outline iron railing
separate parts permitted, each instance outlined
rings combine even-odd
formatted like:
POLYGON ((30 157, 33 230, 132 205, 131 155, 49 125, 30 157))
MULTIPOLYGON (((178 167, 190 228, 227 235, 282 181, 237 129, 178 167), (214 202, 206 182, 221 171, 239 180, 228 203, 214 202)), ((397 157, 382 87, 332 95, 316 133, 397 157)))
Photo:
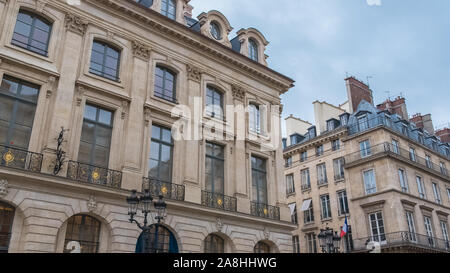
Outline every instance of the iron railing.
POLYGON ((383 234, 379 236, 374 236, 358 239, 353 240, 354 244, 354 252, 358 252, 369 251, 367 248, 367 244, 370 242, 376 242, 380 243, 381 248, 384 249, 394 247, 408 247, 423 248, 424 250, 442 252, 450 252, 450 241, 437 238, 425 235, 402 231, 404 232, 398 232, 387 234, 383 234))
POLYGON ((227 196, 223 194, 218 193, 214 193, 206 191, 202 191, 201 202, 202 206, 204 206, 223 210, 227 211, 236 212, 237 210, 237 199, 233 197, 227 196))
POLYGON ((279 207, 253 202, 251 202, 251 215, 259 217, 272 219, 275 220, 280 220, 280 209, 279 207))
POLYGON ((450 175, 448 173, 446 169, 440 167, 440 165, 427 160, 421 157, 416 154, 412 155, 409 151, 399 147, 386 142, 358 152, 350 154, 345 157, 345 164, 347 165, 363 159, 367 159, 384 154, 400 158, 407 161, 412 164, 420 165, 422 168, 436 172, 450 179, 450 175))
POLYGON ((145 178, 144 176, 143 181, 143 186, 142 184, 143 191, 147 189, 150 190, 151 195, 156 198, 162 195, 164 198, 172 200, 183 201, 185 200, 185 186, 162 181, 157 179, 145 178))
POLYGON ((24 170, 37 173, 41 172, 42 165, 43 159, 43 155, 39 153, 36 153, 17 148, 1 145, 0 146, 0 166, 4 166, 6 167, 24 170))
MULTIPOLYGON (((427 143, 423 140, 411 136, 409 129, 404 131, 401 126, 395 126, 396 121, 395 123, 392 119, 381 116, 374 118, 370 119, 365 122, 361 123, 357 123, 353 125, 348 127, 348 135, 351 136, 359 133, 364 132, 376 127, 381 126, 388 128, 394 131, 407 137, 412 140, 425 146, 434 151, 438 152, 442 156, 450 160, 450 156, 443 154, 431 145, 427 143)), ((424 140, 427 136, 423 135, 424 140)))
POLYGON ((114 188, 121 188, 122 180, 122 172, 108 169, 78 162, 73 161, 69 161, 68 164, 67 178, 81 182, 93 184, 101 185, 114 188))

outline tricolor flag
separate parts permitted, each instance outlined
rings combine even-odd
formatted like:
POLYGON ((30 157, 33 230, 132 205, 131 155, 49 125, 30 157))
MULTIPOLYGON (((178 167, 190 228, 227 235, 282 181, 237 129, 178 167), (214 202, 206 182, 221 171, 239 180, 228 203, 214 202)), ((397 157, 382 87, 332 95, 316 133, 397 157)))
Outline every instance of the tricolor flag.
POLYGON ((347 216, 345 216, 345 223, 343 227, 342 228, 341 235, 340 235, 342 239, 345 235, 346 235, 348 231, 348 227, 347 216))

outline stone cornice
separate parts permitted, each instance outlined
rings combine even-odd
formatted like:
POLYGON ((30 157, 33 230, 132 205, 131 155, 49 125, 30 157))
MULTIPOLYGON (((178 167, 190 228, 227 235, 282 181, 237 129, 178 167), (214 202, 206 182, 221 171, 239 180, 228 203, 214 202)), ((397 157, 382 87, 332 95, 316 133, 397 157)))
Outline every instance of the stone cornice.
POLYGON ((344 127, 340 129, 333 131, 327 133, 305 142, 292 147, 289 147, 282 153, 286 156, 291 156, 316 146, 335 139, 345 135, 346 131, 347 133, 347 129, 348 128, 344 127))
POLYGON ((177 22, 169 19, 159 13, 141 6, 136 2, 129 0, 124 0, 120 1, 114 0, 85 0, 95 5, 103 4, 121 13, 125 16, 135 18, 140 25, 147 25, 154 31, 160 32, 164 36, 177 40, 181 43, 194 49, 203 54, 207 54, 211 57, 217 58, 236 69, 242 73, 246 73, 260 80, 263 80, 276 87, 282 95, 295 85, 293 80, 263 65, 255 62, 225 46, 208 38, 177 22), (142 14, 145 12, 147 15, 142 14))

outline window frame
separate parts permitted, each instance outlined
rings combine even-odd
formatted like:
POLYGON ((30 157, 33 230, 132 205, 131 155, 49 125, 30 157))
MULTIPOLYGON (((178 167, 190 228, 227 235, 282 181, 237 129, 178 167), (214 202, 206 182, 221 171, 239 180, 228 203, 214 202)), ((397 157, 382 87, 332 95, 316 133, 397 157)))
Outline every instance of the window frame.
POLYGON ((206 87, 205 112, 208 117, 224 121, 225 119, 225 112, 224 105, 225 97, 225 93, 220 90, 220 89, 215 87, 211 85, 207 85, 206 87), (218 96, 220 100, 220 105, 216 106, 215 102, 218 96), (220 108, 221 113, 216 113, 215 111, 217 106, 218 107, 220 108), (208 97, 211 97, 212 103, 213 104, 208 104, 208 97), (211 106, 214 109, 210 109, 211 106), (208 95, 211 94, 211 96, 208 95))
POLYGON ((407 177, 406 170, 399 168, 398 171, 400 186, 402 190, 402 192, 407 193, 409 193, 409 185, 407 177))
POLYGON ((268 193, 269 193, 268 189, 267 168, 267 159, 252 155, 251 158, 252 181, 252 193, 253 191, 252 199, 256 194, 256 200, 252 200, 255 202, 259 204, 269 205, 268 204, 269 198, 268 193), (260 161, 264 162, 264 169, 261 169, 257 167, 257 163, 256 165, 253 164, 253 158, 255 159, 256 163, 260 160, 260 161), (265 200, 260 200, 260 192, 264 190, 266 192, 262 192, 265 196, 265 200), (258 174, 258 176, 262 176, 264 179, 264 181, 259 181, 259 179, 255 177, 255 174, 258 174), (258 180, 253 180, 256 179, 258 180), (265 185, 260 185, 263 184, 265 185))
POLYGON ((249 58, 254 61, 257 62, 259 62, 259 57, 260 59, 259 52, 259 43, 253 38, 249 38, 248 40, 248 44, 249 58))
POLYGON ((225 239, 215 234, 209 234, 204 240, 204 253, 219 254, 225 253, 225 239), (214 252, 215 247, 217 250, 217 252, 214 252), (214 247, 214 243, 217 243, 216 247, 215 245, 214 247))
POLYGON ((360 152, 361 158, 366 158, 372 156, 372 150, 371 143, 370 139, 366 139, 366 140, 359 142, 360 148, 360 152))
POLYGON ((349 210, 348 199, 346 190, 341 190, 337 192, 338 208, 338 212, 340 217, 341 216, 349 214, 350 211, 349 210))
POLYGON ((295 188, 294 174, 289 174, 287 175, 286 176, 286 193, 288 196, 296 193, 295 188))
POLYGON ((376 180, 375 171, 374 169, 369 169, 364 171, 363 172, 363 180, 365 192, 365 195, 369 195, 377 193, 378 191, 376 180), (370 181, 366 181, 366 173, 370 173, 372 174, 371 178, 374 180, 369 182, 371 183, 375 187, 368 188, 368 182, 370 181))
POLYGON ((368 216, 370 232, 372 240, 380 243, 382 245, 387 243, 386 232, 386 226, 383 215, 382 211, 376 211, 378 212, 369 213, 368 216), (376 229, 377 233, 375 236, 374 232, 374 228, 376 229), (375 216, 375 220, 373 220, 372 221, 372 216, 375 216), (376 227, 373 226, 373 222, 375 221, 376 227), (377 240, 373 240, 376 238, 375 237, 376 237, 377 240), (380 224, 381 221, 381 226, 380 224))
POLYGON ((155 97, 158 98, 168 101, 172 103, 177 103, 177 89, 178 73, 177 73, 173 70, 172 69, 158 63, 155 67, 155 74, 154 76, 155 80, 153 88, 154 88, 153 92, 155 97), (162 71, 163 75, 162 76, 162 87, 157 88, 161 88, 162 94, 161 94, 155 90, 157 89, 156 82, 156 78, 159 77, 158 72, 157 74, 158 69, 162 71), (166 85, 168 81, 166 78, 167 73, 168 74, 172 76, 173 76, 173 85, 172 90, 170 90, 166 89, 166 85), (172 93, 170 97, 165 95, 166 91, 170 91, 172 93))
POLYGON ((176 20, 177 14, 177 5, 176 0, 161 0, 161 14, 172 20, 176 20), (169 12, 171 5, 173 6, 174 10, 174 14, 170 14, 169 12))
POLYGON ((150 175, 151 170, 150 167, 150 162, 157 159, 151 159, 151 149, 148 155, 148 170, 147 174, 149 178, 168 183, 172 183, 173 178, 174 150, 175 145, 173 137, 171 133, 171 141, 170 143, 163 140, 163 134, 164 130, 171 132, 170 129, 164 126, 154 123, 156 124, 152 124, 152 133, 150 136, 150 150, 152 143, 157 144, 159 148, 158 159, 158 174, 156 178, 150 175), (170 169, 169 173, 170 179, 167 181, 161 179, 161 172, 162 152, 164 146, 169 147, 170 149, 170 169), (153 130, 155 126, 160 129, 159 139, 153 137, 153 130))
POLYGON ((435 202, 438 204, 442 205, 442 201, 440 189, 439 184, 437 182, 433 182, 432 180, 432 186, 435 199, 435 202))
MULTIPOLYGON (((120 82, 120 72, 122 60, 122 48, 119 47, 103 40, 94 38, 92 42, 91 53, 90 59, 89 62, 89 73, 102 78, 115 82, 120 82), (117 52, 118 56, 117 61, 116 71, 116 75, 115 76, 108 74, 105 73, 105 66, 108 48, 117 52), (96 51, 95 52, 99 54, 103 54, 103 63, 101 64, 94 62, 94 64, 101 65, 102 69, 102 71, 98 71, 98 70, 92 68, 92 62, 93 64, 92 58, 94 51, 94 45, 96 43, 101 45, 105 48, 103 53, 96 51)), ((112 68, 106 67, 110 69, 112 68)), ((111 57, 113 56, 108 56, 111 57)))
POLYGON ((224 195, 225 193, 225 159, 226 161, 225 154, 226 154, 225 150, 225 146, 212 142, 207 141, 204 145, 212 145, 211 149, 213 152, 213 154, 208 154, 207 151, 208 149, 205 150, 205 188, 208 189, 208 183, 211 183, 211 190, 207 190, 212 193, 224 195), (209 158, 211 161, 211 167, 212 173, 210 174, 211 176, 211 181, 207 181, 206 174, 206 163, 209 158), (215 176, 217 171, 215 167, 214 167, 216 162, 218 162, 222 164, 223 170, 222 176, 215 176), (222 190, 222 192, 218 191, 216 191, 215 186, 215 184, 216 178, 221 178, 222 186, 221 184, 222 190), (220 148, 223 155, 223 157, 216 156, 214 153, 216 147, 220 148))
POLYGON ((330 194, 325 194, 320 196, 321 210, 321 219, 322 221, 332 219, 331 204, 330 194))
POLYGON ((418 188, 419 197, 422 199, 427 200, 427 195, 425 187, 425 184, 422 177, 418 175, 416 175, 416 184, 418 188))

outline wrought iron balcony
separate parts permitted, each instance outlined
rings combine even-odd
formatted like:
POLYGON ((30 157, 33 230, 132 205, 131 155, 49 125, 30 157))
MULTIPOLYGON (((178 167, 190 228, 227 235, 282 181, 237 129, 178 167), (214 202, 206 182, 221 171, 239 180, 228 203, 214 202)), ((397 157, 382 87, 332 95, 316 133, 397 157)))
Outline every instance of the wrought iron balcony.
POLYGON ((81 182, 93 184, 101 185, 114 188, 121 188, 122 178, 122 172, 108 169, 78 162, 70 161, 69 160, 68 165, 67 178, 81 182))
POLYGON ((0 166, 2 166, 34 172, 38 173, 41 172, 43 158, 42 154, 31 152, 17 148, 0 145, 0 166))
POLYGON ((278 207, 268 205, 254 202, 251 202, 251 215, 259 217, 272 219, 275 220, 280 220, 280 208, 278 207))
POLYGON ((421 249, 425 252, 450 252, 450 241, 428 236, 415 233, 407 232, 398 232, 377 236, 373 236, 354 240, 354 252, 364 252, 369 251, 367 248, 367 244, 372 241, 380 243, 382 249, 397 248, 402 247, 406 249, 400 251, 408 252, 406 248, 410 247, 414 248, 413 252, 417 252, 417 248, 421 249))
POLYGON ((203 207, 204 206, 223 210, 227 211, 236 212, 237 210, 237 199, 233 197, 228 196, 221 194, 208 192, 206 191, 202 191, 201 203, 203 207))
POLYGON ((415 154, 413 155, 407 150, 403 149, 399 147, 386 142, 372 147, 363 151, 356 152, 346 156, 345 159, 345 165, 348 166, 352 164, 366 159, 370 159, 378 157, 383 155, 387 155, 398 158, 411 164, 413 164, 426 170, 432 171, 450 180, 450 176, 446 170, 442 168, 437 164, 427 160, 415 154))
POLYGON ((185 200, 185 186, 162 181, 157 179, 145 178, 144 176, 143 180, 142 191, 148 189, 154 198, 162 195, 164 198, 172 200, 183 201, 185 200))

